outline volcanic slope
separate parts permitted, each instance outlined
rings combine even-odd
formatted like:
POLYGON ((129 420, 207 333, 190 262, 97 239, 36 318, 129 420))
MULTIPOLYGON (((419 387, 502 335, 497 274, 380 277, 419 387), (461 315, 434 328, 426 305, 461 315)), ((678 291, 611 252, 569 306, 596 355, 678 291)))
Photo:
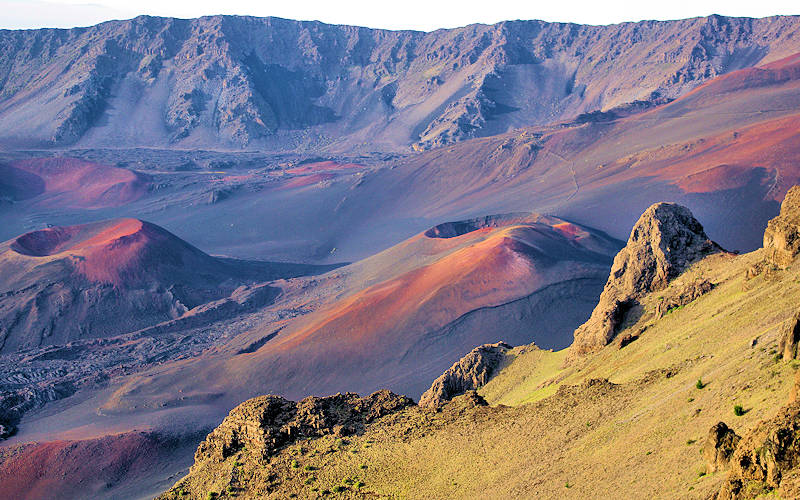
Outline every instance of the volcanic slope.
POLYGON ((606 26, 592 26, 534 21, 512 21, 429 32, 390 31, 270 18, 215 16, 189 20, 147 17, 108 22, 84 29, 0 30, 0 127, 3 143, 15 147, 73 144, 114 147, 172 147, 267 146, 271 149, 322 149, 351 151, 368 145, 382 149, 432 148, 472 137, 495 134, 516 127, 562 120, 587 111, 605 110, 639 100, 657 101, 678 97, 707 80, 731 71, 770 62, 800 51, 797 16, 752 19, 717 16, 663 22, 647 21, 606 26))
POLYGON ((207 158, 211 153, 198 152, 194 162, 186 153, 123 150, 79 153, 110 164, 145 166, 150 188, 141 197, 122 206, 91 210, 48 206, 37 197, 0 206, 0 230, 7 238, 48 222, 64 225, 125 216, 145 217, 212 252, 247 258, 317 262, 355 261, 377 253, 439 222, 496 213, 531 211, 556 215, 607 232, 616 239, 628 236, 619 228, 630 227, 646 207, 665 198, 689 206, 723 247, 745 251, 759 247, 760 229, 778 211, 778 201, 799 176, 794 158, 800 153, 797 131, 800 90, 797 56, 734 72, 709 81, 683 97, 662 106, 614 110, 586 115, 559 125, 527 128, 401 157, 339 158, 336 164, 363 164, 363 168, 333 169, 318 161, 315 173, 306 171, 295 160, 265 159, 258 169, 249 155, 207 158), (188 161, 190 170, 162 172, 159 168, 168 158, 177 170, 188 161), (263 220, 285 221, 281 224, 263 224, 263 220))
MULTIPOLYGON (((0 245, 0 353, 101 337, 108 337, 141 329, 161 322, 178 318, 197 306, 231 295, 240 286, 303 273, 303 266, 240 261, 211 257, 153 224, 135 219, 120 219, 76 226, 54 227, 28 233, 0 245)), ((279 290, 266 287, 261 306, 274 298, 279 290)))
MULTIPOLYGON (((375 256, 319 277, 329 281, 323 290, 336 290, 311 313, 289 321, 272 322, 234 339, 214 353, 191 362, 131 379, 104 406, 116 412, 136 407, 158 407, 160 401, 172 400, 176 387, 185 392, 223 393, 228 401, 240 400, 255 394, 270 392, 293 397, 347 390, 371 391, 382 386, 417 397, 434 378, 473 345, 487 341, 487 332, 501 327, 505 340, 516 345, 534 341, 547 347, 565 347, 572 339, 562 334, 569 325, 576 326, 586 317, 596 301, 613 254, 621 243, 593 230, 554 218, 527 214, 488 217, 437 226, 375 256)), ((301 306, 308 298, 308 291, 298 296, 286 291, 275 307, 301 306)))
MULTIPOLYGON (((284 441, 278 449, 250 444, 245 448, 225 440, 239 429, 251 429, 256 418, 264 430, 281 423, 281 413, 257 415, 243 413, 250 401, 233 411, 225 423, 198 449, 191 472, 162 498, 201 497, 211 491, 221 498, 284 498, 291 495, 309 499, 331 494, 350 497, 477 498, 489 492, 496 498, 709 498, 729 481, 725 468, 714 471, 703 456, 704 442, 712 426, 723 420, 742 436, 781 409, 788 398, 798 363, 776 355, 787 321, 795 317, 800 293, 800 270, 796 261, 785 268, 771 265, 769 251, 761 249, 748 254, 714 253, 693 264, 664 288, 642 298, 644 313, 620 334, 630 342, 614 343, 565 366, 566 350, 548 351, 529 346, 512 349, 498 374, 476 393, 467 393, 437 408, 411 407, 388 414, 361 429, 332 429, 319 438, 284 441), (684 296, 683 291, 704 279, 713 284, 713 289, 665 310, 662 303, 684 296), (215 451, 226 442, 230 445, 223 454, 215 451)), ((777 458, 784 476, 791 480, 796 448, 777 458)), ((771 491, 766 482, 761 489, 751 489, 743 498, 771 491)))
POLYGON ((0 201, 18 202, 26 200, 32 200, 41 205, 58 208, 95 209, 121 206, 135 201, 143 197, 150 187, 147 176, 125 169, 112 167, 92 162, 70 158, 37 158, 0 163, 0 201))
MULTIPOLYGON (((241 401, 259 393, 280 392, 292 396, 348 390, 352 385, 367 392, 387 383, 417 395, 445 368, 476 343, 484 343, 500 324, 510 342, 521 344, 534 340, 546 346, 565 346, 569 341, 568 333, 587 318, 598 296, 613 256, 622 243, 594 230, 555 218, 529 214, 509 214, 441 224, 374 257, 318 276, 271 281, 268 286, 281 291, 272 304, 256 308, 236 322, 223 316, 208 326, 183 325, 181 333, 161 335, 188 315, 127 337, 111 338, 103 343, 72 343, 72 347, 31 350, 0 373, 18 391, 3 396, 9 407, 8 421, 20 429, 6 444, 8 467, 15 467, 20 487, 40 491, 61 480, 42 470, 60 470, 49 461, 81 461, 80 451, 108 442, 108 456, 120 467, 137 457, 114 443, 142 442, 144 457, 171 456, 164 471, 175 472, 189 457, 189 449, 164 450, 158 439, 125 437, 133 428, 183 441, 217 424, 224 414, 241 401), (21 378, 33 381, 56 395, 44 394, 29 402, 21 378), (152 365, 133 363, 143 349, 151 349, 152 365), (115 368, 103 359, 118 360, 125 357, 125 368, 115 368), (62 377, 59 373, 82 373, 89 369, 87 376, 62 377), (200 341, 211 334, 214 344, 200 341), (104 382, 92 379, 106 373, 104 382)), ((152 488, 167 477, 153 468, 137 476, 96 471, 109 485, 101 496, 114 497, 134 488, 152 488)))

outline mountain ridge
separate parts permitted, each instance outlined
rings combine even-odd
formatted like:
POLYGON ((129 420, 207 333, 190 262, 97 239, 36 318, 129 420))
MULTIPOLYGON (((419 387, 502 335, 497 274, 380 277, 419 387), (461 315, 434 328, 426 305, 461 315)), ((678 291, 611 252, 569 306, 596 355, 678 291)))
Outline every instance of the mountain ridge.
POLYGON ((639 100, 674 98, 720 74, 773 61, 800 51, 800 42, 791 36, 800 18, 787 16, 758 19, 713 16, 674 21, 646 21, 605 26, 594 26, 536 21, 511 21, 429 32, 382 30, 284 19, 226 16, 180 19, 142 16, 131 20, 111 21, 88 28, 0 31, 0 105, 0 125, 24 124, 0 138, 4 143, 37 145, 216 146, 351 150, 370 141, 372 147, 387 150, 427 149, 474 137, 492 135, 514 127, 558 121, 589 111, 604 110, 639 100), (616 69, 622 65, 629 69, 622 74, 616 69), (146 127, 131 127, 130 120, 146 127))

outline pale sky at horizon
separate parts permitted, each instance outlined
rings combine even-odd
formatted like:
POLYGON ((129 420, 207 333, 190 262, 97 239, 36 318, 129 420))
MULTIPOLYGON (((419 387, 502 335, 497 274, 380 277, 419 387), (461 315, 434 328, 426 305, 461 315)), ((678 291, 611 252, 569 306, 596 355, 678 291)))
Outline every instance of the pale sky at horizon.
POLYGON ((800 14, 800 2, 779 0, 746 1, 734 0, 676 0, 658 3, 652 2, 564 0, 545 2, 498 0, 469 0, 453 1, 407 0, 391 3, 372 0, 296 0, 292 1, 216 0, 175 1, 163 0, 138 0, 133 8, 131 0, 0 0, 0 28, 13 29, 86 26, 113 19, 127 19, 143 14, 159 16, 188 18, 219 14, 270 16, 390 29, 412 29, 428 31, 440 28, 450 28, 475 23, 491 23, 514 19, 535 19, 586 24, 608 24, 649 19, 667 20, 720 14, 729 16, 758 17, 800 14))

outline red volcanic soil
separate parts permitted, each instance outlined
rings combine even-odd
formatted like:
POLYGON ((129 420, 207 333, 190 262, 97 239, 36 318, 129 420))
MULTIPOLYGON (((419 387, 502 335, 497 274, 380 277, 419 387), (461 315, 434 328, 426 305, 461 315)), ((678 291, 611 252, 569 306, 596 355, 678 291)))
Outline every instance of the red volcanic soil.
POLYGON ((320 312, 319 321, 302 330, 281 346, 283 350, 291 349, 312 336, 319 336, 327 342, 342 343, 356 343, 368 350, 379 348, 393 332, 407 336, 439 329, 455 319, 473 310, 500 305, 525 296, 554 282, 571 279, 571 273, 565 269, 557 269, 564 273, 557 277, 550 272, 562 261, 594 263, 602 262, 603 258, 571 243, 581 231, 576 226, 562 222, 558 228, 540 224, 501 227, 488 232, 486 227, 451 237, 476 241, 445 256, 431 264, 368 288, 349 297, 320 312), (563 231, 568 226, 575 227, 575 231, 563 231))
MULTIPOLYGON (((129 432, 87 440, 34 443, 13 447, 0 448, 0 484, 2 488, 1 497, 8 499, 52 499, 56 490, 59 498, 82 498, 115 497, 114 488, 121 481, 129 481, 134 477, 159 476, 174 468, 174 452, 187 444, 171 437, 141 432, 129 432)), ((145 495, 146 491, 128 492, 134 496, 145 495)))
POLYGON ((687 143, 664 146, 624 157, 605 167, 612 171, 619 169, 625 171, 622 176, 654 176, 677 186, 687 193, 707 193, 742 188, 752 181, 756 168, 764 171, 769 183, 766 188, 769 198, 778 201, 782 200, 788 188, 800 181, 800 164, 793 160, 800 155, 800 116, 796 115, 759 123, 687 143))
POLYGON ((134 219, 117 220, 83 225, 50 228, 24 234, 13 241, 10 246, 12 250, 22 255, 33 257, 50 257, 62 254, 73 257, 78 270, 87 278, 92 281, 117 285, 129 284, 147 271, 140 267, 148 261, 151 253, 156 252, 168 261, 182 258, 180 254, 189 253, 197 257, 200 252, 185 244, 157 226, 134 219))
MULTIPOLYGON (((431 380, 476 345, 500 339, 517 345, 533 341, 545 348, 563 348, 572 340, 568 334, 590 313, 605 282, 612 256, 622 244, 598 232, 554 218, 509 216, 440 224, 432 237, 422 233, 379 254, 336 271, 334 288, 338 292, 309 314, 288 321, 278 320, 235 338, 208 357, 166 367, 151 376, 135 377, 119 389, 102 407, 109 411, 122 411, 142 404, 157 405, 173 400, 175 391, 223 394, 226 401, 237 401, 256 394, 273 393, 295 397, 349 390, 366 393, 381 387, 418 397, 431 380)), ((282 309, 305 308, 310 296, 286 294, 275 306, 282 309)))
MULTIPOLYGON (((89 209, 121 206, 139 199, 146 193, 149 187, 149 182, 145 176, 125 169, 107 166, 83 160, 70 158, 40 158, 15 161, 5 167, 24 172, 36 177, 41 188, 37 195, 41 196, 41 203, 51 206, 58 206, 89 209)), ((32 197, 24 194, 21 199, 32 197)))

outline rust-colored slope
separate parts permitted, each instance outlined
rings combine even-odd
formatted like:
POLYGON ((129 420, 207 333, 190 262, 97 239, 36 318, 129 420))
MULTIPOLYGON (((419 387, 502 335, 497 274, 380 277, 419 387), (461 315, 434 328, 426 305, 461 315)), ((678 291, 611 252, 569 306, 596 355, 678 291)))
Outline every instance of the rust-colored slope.
POLYGON ((152 491, 152 484, 146 484, 144 491, 135 491, 136 477, 155 476, 163 481, 186 465, 176 461, 176 453, 194 445, 194 440, 183 439, 173 436, 133 431, 84 440, 46 442, 7 447, 0 450, 0 483, 2 487, 2 497, 10 499, 92 498, 137 497, 158 491, 152 491), (127 482, 124 489, 120 489, 120 482, 127 482))
MULTIPOLYGON (((554 218, 535 216, 511 216, 444 224, 366 260, 336 271, 343 278, 329 285, 342 293, 309 315, 263 326, 230 342, 228 346, 203 358, 160 369, 158 374, 132 379, 107 401, 106 411, 128 411, 135 406, 184 405, 174 397, 176 389, 185 394, 221 394, 220 401, 234 402, 252 394, 273 393, 290 396, 328 393, 346 390, 369 391, 382 386, 418 397, 433 377, 475 345, 500 338, 514 344, 534 341, 545 347, 565 347, 571 340, 562 334, 583 320, 594 304, 619 243, 593 230, 554 218)), ((284 310, 305 307, 305 303, 276 303, 284 310)))
POLYGON ((72 158, 38 158, 11 162, 6 165, 0 165, 0 172, 6 175, 26 176, 25 183, 15 183, 14 190, 10 195, 17 199, 28 199, 38 196, 37 202, 43 206, 91 209, 117 207, 136 201, 146 194, 149 187, 149 181, 145 176, 128 170, 72 158), (39 188, 29 193, 31 184, 39 188))

